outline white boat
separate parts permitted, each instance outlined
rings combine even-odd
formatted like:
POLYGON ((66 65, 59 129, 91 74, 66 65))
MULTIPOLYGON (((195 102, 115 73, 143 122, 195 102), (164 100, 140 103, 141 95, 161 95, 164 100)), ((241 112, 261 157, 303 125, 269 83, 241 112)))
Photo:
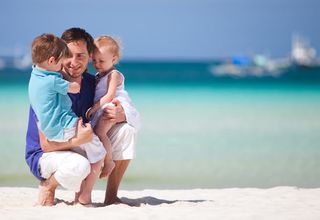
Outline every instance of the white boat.
POLYGON ((309 41, 306 39, 298 35, 294 35, 292 39, 292 45, 291 58, 293 63, 297 65, 308 67, 313 67, 320 66, 320 60, 316 58, 317 53, 315 49, 311 47, 309 41))
POLYGON ((252 77, 261 77, 268 76, 277 77, 281 75, 290 65, 290 59, 286 58, 282 59, 269 59, 268 57, 261 55, 256 55, 250 59, 250 57, 246 58, 243 57, 239 59, 239 57, 234 57, 222 62, 221 64, 211 66, 210 71, 213 75, 218 76, 229 76, 237 78, 254 76, 252 77))
POLYGON ((295 34, 292 39, 292 43, 291 56, 283 58, 275 59, 268 58, 267 56, 261 55, 256 55, 252 57, 244 57, 246 56, 239 57, 235 56, 225 60, 220 63, 222 64, 213 65, 209 68, 212 75, 219 76, 228 76, 237 78, 254 76, 252 77, 262 77, 267 76, 278 77, 292 68, 299 67, 304 67, 311 68, 320 67, 320 60, 316 56, 316 50, 310 46, 309 42, 305 39, 295 34))

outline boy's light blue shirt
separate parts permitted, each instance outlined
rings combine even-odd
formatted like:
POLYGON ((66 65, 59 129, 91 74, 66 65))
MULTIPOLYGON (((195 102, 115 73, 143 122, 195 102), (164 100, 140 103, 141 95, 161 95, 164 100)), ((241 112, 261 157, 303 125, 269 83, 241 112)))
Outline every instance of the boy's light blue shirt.
POLYGON ((63 140, 64 129, 74 127, 76 122, 78 118, 71 109, 72 103, 67 93, 69 86, 69 82, 63 79, 61 74, 57 72, 47 71, 33 66, 33 71, 32 71, 29 83, 29 97, 30 103, 38 119, 38 127, 45 135, 49 140, 63 140))

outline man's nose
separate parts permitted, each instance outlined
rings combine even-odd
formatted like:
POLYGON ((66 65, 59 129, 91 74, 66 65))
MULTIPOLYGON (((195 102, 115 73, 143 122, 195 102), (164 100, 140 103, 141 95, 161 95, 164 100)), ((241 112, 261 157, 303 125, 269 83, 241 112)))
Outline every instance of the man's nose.
POLYGON ((69 62, 72 64, 76 64, 77 62, 77 60, 76 56, 74 56, 70 58, 69 62))

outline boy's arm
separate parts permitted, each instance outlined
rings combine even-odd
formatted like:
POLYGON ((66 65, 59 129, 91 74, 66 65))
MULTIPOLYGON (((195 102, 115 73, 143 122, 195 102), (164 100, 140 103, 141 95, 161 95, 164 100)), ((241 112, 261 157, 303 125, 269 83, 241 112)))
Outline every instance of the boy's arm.
POLYGON ((118 86, 120 85, 122 81, 122 77, 121 76, 117 71, 114 71, 110 73, 110 76, 108 80, 108 89, 107 94, 100 98, 100 100, 95 103, 88 113, 89 117, 94 113, 100 109, 104 104, 111 102, 114 98, 116 94, 117 85, 118 86))
POLYGON ((57 77, 52 76, 53 82, 53 89, 57 92, 64 95, 67 95, 67 93, 79 93, 80 91, 80 84, 76 82, 70 82, 64 79, 57 77))
POLYGON ((81 92, 80 91, 80 84, 76 82, 70 82, 69 85, 68 89, 68 93, 73 93, 73 94, 81 92))
POLYGON ((76 135, 67 141, 65 142, 61 142, 49 141, 41 131, 39 129, 39 136, 41 148, 44 152, 61 151, 65 150, 69 150, 72 148, 91 141, 92 140, 93 132, 90 124, 89 123, 83 124, 83 123, 82 119, 79 119, 77 126, 76 135))

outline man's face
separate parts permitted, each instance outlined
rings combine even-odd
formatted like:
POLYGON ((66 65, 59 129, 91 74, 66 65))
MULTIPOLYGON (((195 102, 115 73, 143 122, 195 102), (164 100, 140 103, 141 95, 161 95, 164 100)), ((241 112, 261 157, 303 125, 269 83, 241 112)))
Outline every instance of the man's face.
POLYGON ((63 61, 63 66, 64 70, 69 76, 73 78, 80 78, 87 68, 88 63, 90 57, 87 48, 86 42, 81 40, 80 41, 76 41, 68 43, 67 45, 69 49, 72 54, 72 57, 68 58, 63 61))

